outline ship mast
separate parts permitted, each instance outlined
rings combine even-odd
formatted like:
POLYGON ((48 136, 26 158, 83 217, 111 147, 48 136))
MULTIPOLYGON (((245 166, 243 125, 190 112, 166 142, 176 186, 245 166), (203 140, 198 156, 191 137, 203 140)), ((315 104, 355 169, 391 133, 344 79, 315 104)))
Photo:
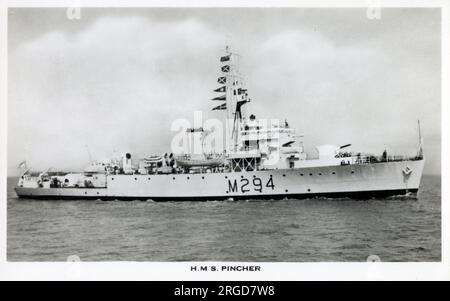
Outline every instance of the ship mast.
POLYGON ((232 121, 232 124, 228 124, 226 135, 227 135, 227 144, 230 148, 230 151, 237 151, 238 141, 241 123, 243 118, 243 105, 249 101, 247 91, 244 87, 243 77, 240 73, 238 68, 239 64, 240 55, 231 51, 227 45, 225 51, 225 55, 220 58, 221 66, 221 75, 218 79, 218 83, 224 85, 214 90, 214 92, 224 92, 225 94, 221 96, 213 98, 214 101, 225 101, 220 105, 215 107, 211 110, 226 110, 226 115, 227 121, 232 121))

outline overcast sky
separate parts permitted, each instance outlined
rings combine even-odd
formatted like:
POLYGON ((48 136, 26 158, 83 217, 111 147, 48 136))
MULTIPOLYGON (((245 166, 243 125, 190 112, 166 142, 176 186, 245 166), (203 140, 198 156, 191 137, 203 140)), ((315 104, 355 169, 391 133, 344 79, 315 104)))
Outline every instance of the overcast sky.
POLYGON ((175 133, 170 131, 171 122, 177 118, 193 119, 193 111, 202 110, 205 117, 221 118, 222 112, 210 111, 220 69, 219 58, 227 44, 243 56, 241 68, 247 78, 247 85, 252 102, 249 110, 260 118, 285 118, 303 134, 307 151, 313 155, 315 145, 353 143, 352 150, 380 153, 386 148, 390 154, 415 154, 417 147, 417 119, 421 119, 425 153, 427 158, 425 173, 440 174, 441 120, 440 9, 381 9, 381 19, 367 19, 366 9, 326 9, 181 8, 109 9, 82 8, 80 20, 69 20, 63 8, 30 9, 26 8, 9 8, 8 30, 8 174, 15 174, 18 163, 24 159, 36 170, 52 167, 56 169, 80 169, 89 163, 86 144, 94 158, 109 157, 113 151, 129 151, 138 156, 170 152, 170 142, 175 133))

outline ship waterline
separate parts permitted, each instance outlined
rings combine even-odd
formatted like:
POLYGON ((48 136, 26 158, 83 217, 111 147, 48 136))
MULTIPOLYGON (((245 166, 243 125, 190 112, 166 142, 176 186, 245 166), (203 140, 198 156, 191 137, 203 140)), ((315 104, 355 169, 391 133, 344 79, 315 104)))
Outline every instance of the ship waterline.
POLYGON ((394 162, 383 162, 372 164, 361 164, 326 166, 310 168, 299 168, 220 173, 129 175, 106 175, 107 186, 103 188, 46 188, 14 187, 17 194, 20 198, 45 199, 102 199, 171 201, 183 200, 258 199, 300 198, 323 197, 355 197, 360 198, 383 197, 407 194, 415 194, 419 188, 425 159, 419 160, 409 160, 394 162))

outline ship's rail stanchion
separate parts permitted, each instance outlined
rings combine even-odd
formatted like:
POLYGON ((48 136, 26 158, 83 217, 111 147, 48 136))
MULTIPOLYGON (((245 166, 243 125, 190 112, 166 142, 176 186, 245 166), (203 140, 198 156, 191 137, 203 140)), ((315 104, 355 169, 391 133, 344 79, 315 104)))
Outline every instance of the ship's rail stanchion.
POLYGON ((388 162, 396 162, 414 160, 420 160, 421 158, 417 156, 411 157, 406 156, 402 155, 393 155, 384 157, 382 156, 372 156, 363 155, 359 156, 352 156, 351 159, 351 164, 370 164, 388 162))
POLYGON ((351 164, 369 164, 371 163, 371 159, 370 156, 353 156, 352 159, 351 164))

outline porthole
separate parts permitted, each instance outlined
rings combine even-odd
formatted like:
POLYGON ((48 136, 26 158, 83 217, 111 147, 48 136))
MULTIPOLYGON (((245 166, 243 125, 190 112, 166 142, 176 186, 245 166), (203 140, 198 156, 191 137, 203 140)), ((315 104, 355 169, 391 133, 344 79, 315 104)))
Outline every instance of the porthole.
POLYGON ((312 176, 314 174, 310 173, 309 172, 309 176, 312 176))
POLYGON ((97 192, 97 196, 99 193, 100 192, 97 192))
POLYGON ((320 176, 323 174, 321 173, 317 174, 320 176))
POLYGON ((152 179, 150 178, 149 176, 148 180, 152 179))
POLYGON ((312 191, 310 190, 312 189, 307 189, 308 192, 312 191))
POLYGON ((227 175, 226 177, 225 175, 225 179, 228 179, 227 175))
POLYGON ((85 193, 86 194, 87 194, 86 190, 85 193))
POLYGON ((173 177, 173 180, 175 180, 175 177, 173 177))
POLYGON ((285 192, 288 192, 288 189, 286 189, 285 192))
POLYGON ((336 174, 333 170, 332 174, 335 175, 336 174))
POLYGON ((287 175, 284 174, 281 176, 285 177, 287 175))
POLYGON ((241 178, 244 178, 243 174, 242 176, 241 174, 241 178))
POLYGON ((202 176, 202 179, 204 179, 204 176, 202 176))
POLYGON ((137 178, 133 178, 136 180, 137 180, 137 178))
POLYGON ((356 172, 352 171, 350 172, 353 174, 356 172))
POLYGON ((111 178, 111 180, 114 180, 114 178, 111 178))
POLYGON ((301 172, 300 176, 304 176, 303 172, 302 174, 301 172))
POLYGON ((189 178, 191 177, 187 177, 187 180, 191 179, 189 178))

